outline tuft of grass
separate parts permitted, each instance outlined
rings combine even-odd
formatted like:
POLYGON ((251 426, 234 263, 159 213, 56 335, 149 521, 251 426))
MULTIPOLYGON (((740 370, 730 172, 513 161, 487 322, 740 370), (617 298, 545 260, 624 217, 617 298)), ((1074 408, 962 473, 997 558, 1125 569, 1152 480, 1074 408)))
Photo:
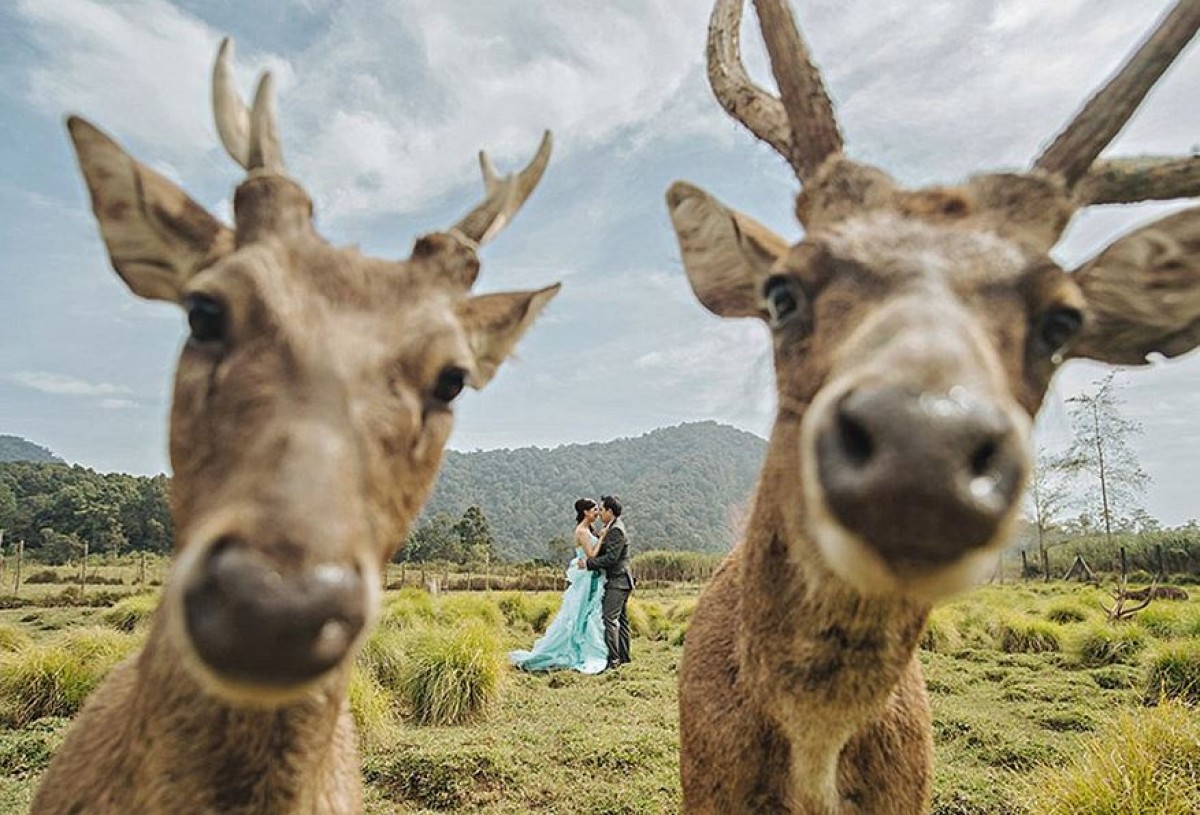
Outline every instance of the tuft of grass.
POLYGON ((941 609, 937 609, 931 614, 918 646, 925 651, 944 653, 954 650, 962 646, 962 637, 952 616, 941 609))
POLYGON ((356 667, 371 676, 383 689, 394 692, 402 686, 407 641, 404 633, 395 629, 379 627, 375 629, 367 640, 358 656, 356 667))
POLYGON ((1077 604, 1062 602, 1050 606, 1046 613, 1046 617, 1049 621, 1061 624, 1065 624, 1086 621, 1090 614, 1077 604))
POLYGON ((383 744, 392 733, 395 725, 395 700, 375 677, 368 671, 356 666, 352 673, 349 688, 349 704, 361 741, 368 746, 383 744))
POLYGON ((1160 605, 1153 605, 1137 613, 1137 624, 1155 638, 1162 639, 1172 639, 1183 633, 1186 622, 1178 606, 1173 607, 1160 605))
POLYGON ((42 717, 55 716, 69 717, 77 713, 88 695, 112 668, 136 649, 140 638, 110 629, 92 627, 69 630, 49 641, 4 656, 0 661, 0 722, 18 728, 42 717))
POLYGON ((1012 616, 1000 619, 995 625, 994 632, 997 647, 1002 651, 1008 653, 1036 653, 1057 652, 1062 649, 1062 630, 1057 624, 1023 617, 1012 616))
POLYGON ((1157 707, 1126 710, 1107 721, 1094 735, 1081 739, 1066 767, 1060 761, 1042 766, 1015 784, 1027 811, 1042 815, 1079 815, 1083 813, 1122 815, 1194 815, 1200 808, 1200 717, 1179 702, 1167 701, 1157 707))
POLYGON ((435 614, 433 598, 422 589, 407 586, 386 599, 380 617, 380 627, 399 629, 430 622, 434 619, 435 614))
POLYGON ((456 624, 461 621, 479 620, 498 630, 504 623, 504 616, 495 600, 486 594, 472 593, 447 593, 441 597, 436 605, 436 616, 438 621, 442 623, 456 624))
POLYGON ((0 652, 12 652, 22 650, 32 642, 32 638, 22 629, 18 626, 10 624, 0 624, 0 652))
POLYGON ((452 725, 473 722, 485 717, 497 698, 506 666, 500 633, 486 622, 478 619, 462 621, 455 629, 443 628, 430 629, 416 633, 410 641, 401 684, 401 694, 408 705, 413 721, 425 725, 452 725))
POLYGON ((104 612, 103 617, 104 621, 118 630, 125 632, 133 632, 140 626, 150 620, 159 603, 159 597, 157 593, 132 595, 122 599, 104 612))
POLYGON ((1143 687, 1143 700, 1150 704, 1163 699, 1176 699, 1195 704, 1200 703, 1200 641, 1190 640, 1184 642, 1167 644, 1151 656, 1148 662, 1146 677, 1143 687))
POLYGON ((1095 623, 1077 634, 1073 647, 1078 663, 1086 667, 1094 667, 1132 662, 1146 645, 1146 638, 1141 629, 1131 626, 1116 627, 1105 623, 1095 623))
POLYGON ((627 608, 632 636, 655 640, 665 639, 670 631, 669 618, 662 606, 655 602, 630 598, 627 608))
POLYGON ((413 803, 424 810, 461 810, 485 802, 494 791, 511 784, 511 773, 502 767, 503 756, 496 757, 478 748, 462 748, 430 754, 413 750, 391 751, 385 756, 368 759, 364 767, 364 776, 369 783, 382 790, 385 796, 392 801, 413 803))

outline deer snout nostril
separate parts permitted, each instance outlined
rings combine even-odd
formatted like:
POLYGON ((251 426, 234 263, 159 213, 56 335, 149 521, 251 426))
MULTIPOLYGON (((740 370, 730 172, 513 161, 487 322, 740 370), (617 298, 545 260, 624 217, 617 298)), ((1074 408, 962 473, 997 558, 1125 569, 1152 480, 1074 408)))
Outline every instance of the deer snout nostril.
POLYGON ((845 463, 855 467, 862 467, 870 460, 875 450, 875 445, 871 434, 864 422, 851 415, 844 400, 838 409, 836 419, 836 431, 839 444, 842 451, 845 463))
POLYGON ((992 470, 999 452, 999 446, 995 439, 988 439, 978 446, 970 459, 970 469, 973 476, 980 477, 988 475, 992 470))

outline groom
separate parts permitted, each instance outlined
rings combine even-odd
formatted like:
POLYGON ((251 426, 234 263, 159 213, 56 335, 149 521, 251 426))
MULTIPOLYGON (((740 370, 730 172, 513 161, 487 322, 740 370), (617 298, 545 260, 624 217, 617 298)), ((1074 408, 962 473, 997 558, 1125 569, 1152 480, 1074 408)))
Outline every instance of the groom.
POLYGON ((586 559, 585 565, 588 570, 604 572, 607 578, 602 604, 605 643, 607 648, 607 669, 616 668, 630 661, 630 627, 627 612, 627 602, 635 584, 629 569, 628 544, 624 525, 621 519, 622 505, 616 496, 605 496, 601 498, 600 518, 604 526, 600 547, 595 557, 586 559))

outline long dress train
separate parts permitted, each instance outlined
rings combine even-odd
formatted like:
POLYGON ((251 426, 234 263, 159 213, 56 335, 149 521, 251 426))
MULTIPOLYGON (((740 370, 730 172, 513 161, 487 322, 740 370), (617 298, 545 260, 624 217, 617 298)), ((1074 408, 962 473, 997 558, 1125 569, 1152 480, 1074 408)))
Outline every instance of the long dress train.
POLYGON ((578 547, 565 574, 569 584, 563 595, 560 609, 543 634, 529 651, 517 650, 509 653, 510 662, 519 668, 529 671, 542 671, 558 669, 570 669, 586 674, 595 674, 604 670, 607 663, 607 650, 604 639, 601 605, 604 593, 605 579, 601 573, 577 567, 576 563, 585 553, 578 547))

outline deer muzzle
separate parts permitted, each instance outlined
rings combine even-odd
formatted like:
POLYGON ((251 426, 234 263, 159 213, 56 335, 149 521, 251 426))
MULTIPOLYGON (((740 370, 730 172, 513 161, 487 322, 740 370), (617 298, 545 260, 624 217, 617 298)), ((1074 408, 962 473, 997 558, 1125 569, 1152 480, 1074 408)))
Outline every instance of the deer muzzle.
POLYGON ((233 537, 224 537, 211 546, 190 574, 182 594, 184 621, 191 647, 204 666, 221 681, 268 690, 303 686, 324 675, 348 657, 368 617, 366 582, 360 568, 353 561, 333 560, 290 565, 270 552, 233 537))
POLYGON ((1003 535, 1017 505, 1028 465, 1023 448, 1024 437, 1009 413, 960 385, 942 393, 911 389, 895 383, 865 384, 844 394, 827 408, 812 439, 822 501, 835 522, 877 555, 896 576, 917 576, 949 565, 970 552, 990 545, 1003 535))

